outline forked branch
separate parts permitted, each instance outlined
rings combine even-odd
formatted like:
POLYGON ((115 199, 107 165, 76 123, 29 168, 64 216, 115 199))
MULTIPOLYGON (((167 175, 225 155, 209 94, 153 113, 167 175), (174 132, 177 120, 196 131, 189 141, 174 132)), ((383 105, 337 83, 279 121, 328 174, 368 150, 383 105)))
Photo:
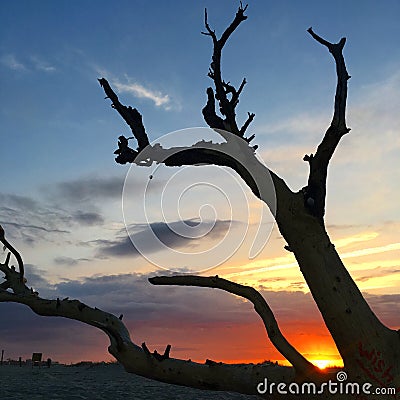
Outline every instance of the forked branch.
POLYGON ((327 48, 334 58, 336 66, 337 80, 336 91, 334 105, 334 111, 332 121, 315 153, 304 157, 304 161, 309 162, 310 170, 307 186, 304 191, 305 197, 305 203, 311 213, 317 217, 322 225, 325 212, 326 190, 327 172, 329 163, 332 156, 342 137, 351 130, 346 125, 347 82, 350 77, 347 71, 343 54, 343 50, 346 40, 344 37, 337 43, 330 43, 318 35, 310 27, 308 31, 313 38, 327 48))
POLYGON ((207 104, 202 110, 205 121, 212 128, 223 129, 239 136, 243 137, 249 125, 254 118, 254 114, 249 113, 249 117, 243 126, 239 129, 236 119, 236 114, 235 110, 239 101, 239 97, 246 83, 246 79, 243 79, 238 89, 223 80, 221 70, 221 60, 222 50, 228 39, 241 23, 247 19, 245 12, 248 5, 244 6, 240 2, 240 6, 232 22, 225 30, 218 40, 215 30, 212 30, 208 22, 207 8, 205 11, 205 24, 206 32, 201 33, 212 38, 213 48, 212 60, 208 75, 214 82, 215 88, 215 99, 218 99, 220 112, 225 117, 222 118, 217 115, 215 110, 214 93, 212 88, 207 88, 207 104))
MULTIPOLYGON (((0 242, 3 243, 4 247, 10 251, 15 257, 17 261, 19 268, 19 278, 20 282, 23 282, 24 276, 24 266, 22 258, 19 252, 6 240, 5 236, 5 232, 1 225, 0 226, 0 242)), ((7 256, 5 264, 7 267, 10 259, 10 257, 8 254, 7 256)))

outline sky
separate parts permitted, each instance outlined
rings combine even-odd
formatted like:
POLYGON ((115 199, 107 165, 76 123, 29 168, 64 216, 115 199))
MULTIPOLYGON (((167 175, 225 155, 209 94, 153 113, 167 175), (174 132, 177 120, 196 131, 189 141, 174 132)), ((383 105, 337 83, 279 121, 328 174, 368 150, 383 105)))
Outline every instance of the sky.
MULTIPOLYGON (((271 346, 260 320, 247 301, 212 289, 151 286, 146 279, 167 270, 195 272, 208 269, 213 274, 256 287, 265 296, 288 340, 309 359, 341 363, 338 354, 292 255, 283 249, 285 243, 269 215, 232 172, 214 167, 167 168, 118 166, 113 160, 119 134, 129 135, 129 130, 105 98, 96 78, 107 78, 124 104, 139 108, 151 141, 172 140, 172 144, 193 143, 206 132, 201 112, 206 100, 205 90, 211 83, 207 75, 211 54, 210 38, 202 35, 204 8, 208 7, 209 23, 219 35, 234 17, 238 3, 231 1, 95 1, 0 1, 0 79, 1 157, 0 220, 7 236, 23 255, 28 283, 44 297, 75 298, 123 317, 134 341, 162 351, 168 343, 172 344, 171 357, 203 361, 207 358, 229 362, 279 360, 283 357, 271 346), (254 259, 248 255, 260 228, 262 249, 254 259), (163 244, 146 241, 150 227, 163 244), (196 235, 190 239, 179 236, 181 227, 196 235), (131 239, 145 245, 133 247, 131 239)), ((379 318, 390 327, 399 329, 400 293, 399 189, 400 121, 400 96, 399 1, 361 2, 279 1, 249 1, 248 18, 230 39, 223 53, 222 76, 237 87, 245 76, 247 82, 238 107, 238 121, 244 121, 249 110, 257 115, 248 132, 255 134, 259 157, 296 191, 306 185, 308 168, 302 156, 314 152, 331 119, 335 84, 335 69, 330 54, 306 33, 309 27, 331 42, 347 37, 344 53, 350 75, 347 122, 352 131, 343 138, 331 163, 328 180, 327 229, 346 266, 379 318)), ((0 344, 8 358, 29 357, 35 350, 61 362, 112 360, 107 352, 108 338, 101 332, 71 320, 38 317, 22 305, 0 304, 0 344)))

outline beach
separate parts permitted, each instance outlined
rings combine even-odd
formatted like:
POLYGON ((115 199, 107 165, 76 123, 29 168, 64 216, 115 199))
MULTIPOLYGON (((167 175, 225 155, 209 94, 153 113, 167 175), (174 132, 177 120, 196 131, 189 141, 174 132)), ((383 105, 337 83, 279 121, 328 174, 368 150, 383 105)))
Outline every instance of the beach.
POLYGON ((40 367, 6 365, 0 366, 0 393, 2 398, 10 400, 18 400, 25 399, 34 400, 55 399, 76 400, 80 399, 101 400, 125 400, 129 399, 140 400, 150 399, 173 400, 254 400, 259 397, 225 392, 205 391, 157 382, 128 373, 119 364, 97 365, 89 365, 75 366, 55 365, 50 368, 40 367))

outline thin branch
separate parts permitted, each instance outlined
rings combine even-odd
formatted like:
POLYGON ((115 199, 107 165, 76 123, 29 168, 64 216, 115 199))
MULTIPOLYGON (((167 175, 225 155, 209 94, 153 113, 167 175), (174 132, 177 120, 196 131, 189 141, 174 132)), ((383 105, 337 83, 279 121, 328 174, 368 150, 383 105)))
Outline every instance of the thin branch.
MULTIPOLYGON (((1 225, 0 226, 0 241, 15 257, 18 263, 19 269, 19 276, 20 282, 23 282, 24 276, 24 266, 23 262, 22 257, 18 251, 6 240, 5 236, 5 232, 1 225)), ((8 267, 8 263, 11 256, 7 255, 6 263, 5 263, 8 267)))
MULTIPOLYGON (((218 40, 215 31, 211 29, 208 21, 207 10, 205 10, 205 25, 207 32, 201 32, 211 37, 213 42, 213 53, 208 76, 214 81, 215 87, 215 97, 218 101, 221 114, 225 117, 223 130, 224 129, 239 136, 243 136, 236 121, 236 116, 235 109, 239 101, 239 96, 246 82, 245 78, 242 82, 238 90, 222 79, 221 70, 221 58, 222 50, 228 39, 241 23, 248 18, 244 14, 247 8, 247 4, 245 7, 241 4, 232 22, 225 30, 218 40), (228 95, 231 95, 231 100, 228 99, 228 95)), ((211 128, 215 128, 216 118, 205 118, 206 122, 211 128)), ((211 111, 210 93, 208 88, 207 93, 208 98, 206 108, 211 111)), ((213 107, 213 112, 215 115, 215 107, 213 107)), ((221 121, 217 121, 219 125, 221 121)))
MULTIPOLYGON (((243 137, 248 127, 253 120, 256 114, 248 112, 248 117, 244 124, 240 130, 240 135, 243 137)), ((246 140, 246 141, 250 142, 254 137, 253 135, 252 139, 246 140)))
POLYGON ((211 36, 214 43, 218 42, 217 41, 217 38, 214 30, 211 29, 208 23, 208 17, 207 8, 205 8, 204 16, 205 26, 207 30, 207 32, 200 32, 203 34, 209 36, 211 36))
POLYGON ((279 329, 277 322, 272 311, 263 297, 258 291, 251 287, 238 284, 217 276, 211 277, 207 277, 184 275, 178 276, 160 276, 149 278, 150 283, 157 285, 172 285, 217 288, 245 298, 252 302, 256 311, 262 319, 270 340, 277 349, 294 367, 297 373, 305 376, 315 372, 315 366, 305 358, 288 342, 279 329))
POLYGON ((346 120, 347 82, 350 77, 347 71, 344 58, 342 53, 346 40, 344 37, 337 43, 331 43, 319 36, 310 27, 308 31, 315 40, 326 47, 334 58, 336 66, 337 82, 334 106, 334 112, 332 121, 314 155, 305 156, 304 160, 310 163, 310 170, 307 187, 304 190, 304 196, 305 204, 309 211, 319 219, 322 226, 325 212, 326 190, 327 171, 330 160, 334 152, 342 137, 351 130, 346 125, 346 120))
POLYGON ((351 78, 347 71, 342 51, 346 42, 346 38, 342 38, 339 42, 334 44, 329 42, 322 38, 313 31, 311 27, 307 30, 313 38, 320 43, 328 48, 329 52, 333 55, 336 64, 337 82, 333 119, 330 125, 338 130, 337 134, 342 136, 350 131, 346 126, 345 116, 347 95, 347 81, 351 78))
POLYGON ((242 3, 240 1, 240 5, 233 21, 232 22, 226 29, 221 36, 220 40, 219 38, 219 43, 221 47, 222 48, 225 44, 229 38, 231 34, 235 31, 240 24, 242 22, 246 20, 248 16, 244 15, 244 14, 248 7, 248 3, 247 5, 243 7, 242 3))
POLYGON ((239 101, 239 97, 244 87, 247 82, 245 78, 243 78, 242 82, 238 90, 234 90, 231 101, 230 101, 233 107, 236 107, 239 101))

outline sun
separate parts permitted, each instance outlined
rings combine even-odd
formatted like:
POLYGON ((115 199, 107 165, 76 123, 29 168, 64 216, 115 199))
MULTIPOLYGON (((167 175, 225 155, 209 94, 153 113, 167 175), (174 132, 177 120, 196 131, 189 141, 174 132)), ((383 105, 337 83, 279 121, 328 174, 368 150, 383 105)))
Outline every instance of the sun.
POLYGON ((312 363, 318 367, 318 368, 322 370, 326 368, 327 366, 332 365, 332 361, 331 360, 327 360, 321 359, 323 360, 312 360, 312 363))

